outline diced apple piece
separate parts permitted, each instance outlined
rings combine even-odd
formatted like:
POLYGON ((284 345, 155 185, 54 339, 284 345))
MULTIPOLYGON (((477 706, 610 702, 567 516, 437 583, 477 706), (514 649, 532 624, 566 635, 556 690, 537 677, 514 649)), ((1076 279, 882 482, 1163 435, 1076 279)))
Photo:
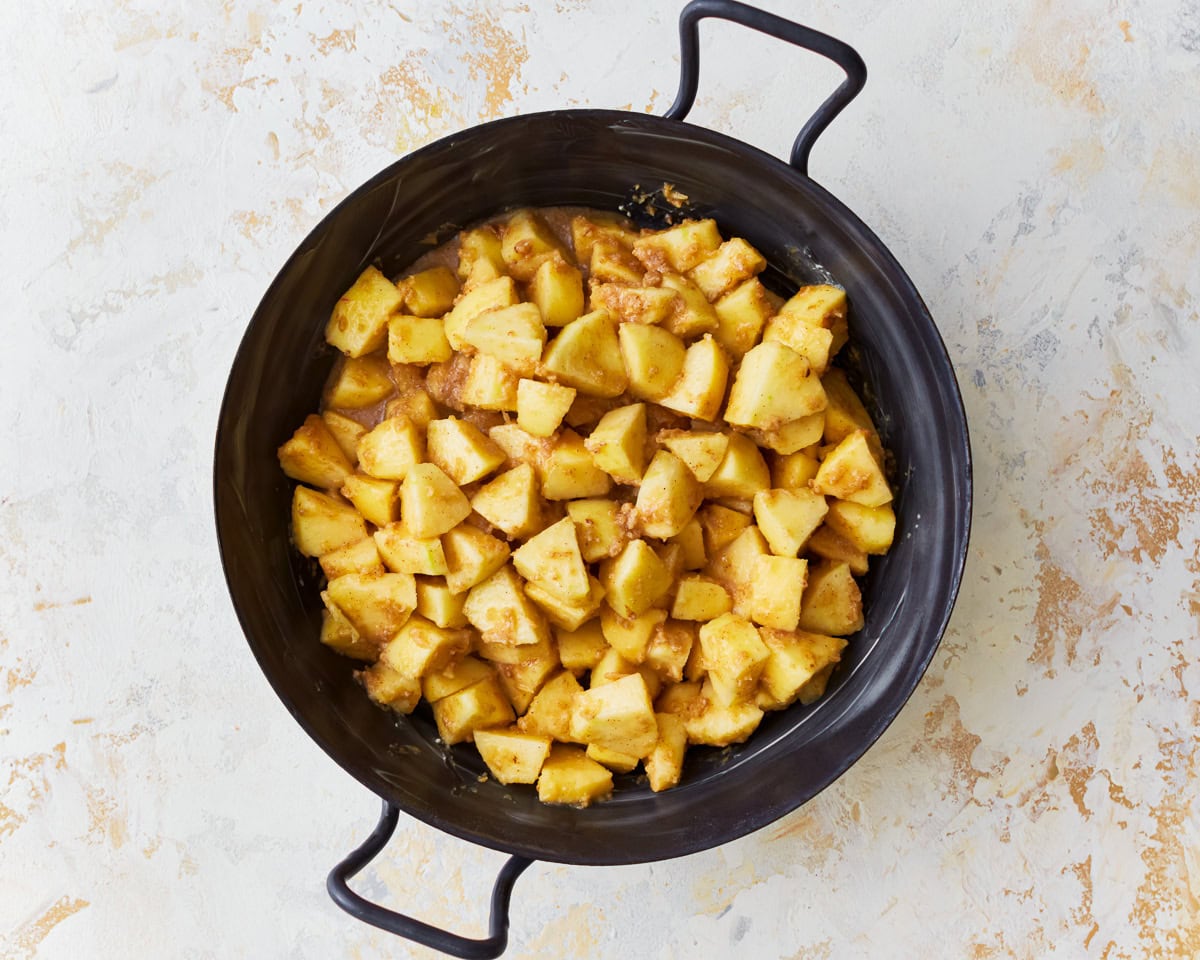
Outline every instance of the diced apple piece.
POLYGON ((651 668, 665 682, 677 683, 683 679, 683 674, 693 648, 697 641, 697 624, 673 620, 667 620, 657 626, 646 649, 644 666, 651 668))
POLYGON ((487 225, 462 232, 459 236, 459 257, 457 273, 462 280, 478 278, 477 284, 505 275, 505 267, 500 238, 496 228, 492 225, 487 225))
POLYGON ((668 394, 660 398, 658 402, 673 411, 702 420, 714 420, 719 412, 724 395, 729 369, 729 362, 723 350, 709 335, 687 347, 682 373, 668 394))
POLYGON ((674 290, 664 287, 633 287, 619 283, 598 283, 592 285, 590 296, 591 309, 606 309, 612 317, 623 323, 658 324, 672 315, 677 306, 681 306, 678 295, 674 290))
POLYGON ((862 429, 874 434, 875 428, 870 416, 862 402, 848 381, 844 372, 834 367, 826 371, 821 381, 827 397, 826 419, 824 430, 824 442, 837 444, 855 430, 862 429))
POLYGON ((317 415, 310 415, 287 442, 278 448, 277 454, 281 467, 286 475, 301 482, 328 489, 338 489, 353 469, 342 449, 322 418, 317 415))
POLYGON ((582 275, 577 268, 558 258, 550 258, 543 261, 536 271, 530 286, 530 299, 539 309, 543 324, 548 327, 562 327, 579 318, 584 311, 584 299, 582 275))
POLYGON ((656 713, 655 717, 658 733, 657 741, 644 763, 650 787, 653 791, 658 792, 668 789, 678 784, 682 774, 682 767, 687 745, 687 734, 684 722, 676 715, 665 713, 656 713))
POLYGON ((681 549, 683 570, 699 570, 706 564, 707 560, 703 528, 698 518, 694 516, 675 537, 671 538, 671 542, 679 545, 681 549))
POLYGON ((461 690, 442 698, 433 704, 433 712, 440 738, 448 745, 463 742, 473 742, 476 731, 504 727, 513 722, 515 718, 512 708, 495 677, 489 676, 461 690))
POLYGON ((659 431, 656 440, 676 456, 686 465, 696 479, 702 483, 707 482, 712 476, 720 465, 728 448, 729 440, 728 435, 717 432, 702 432, 687 430, 666 429, 659 431))
POLYGON ((645 400, 658 401, 669 394, 683 372, 687 351, 682 341, 672 333, 659 327, 636 324, 622 324, 618 331, 621 355, 628 374, 629 391, 634 397, 645 400))
POLYGON ((346 358, 340 361, 324 392, 325 403, 329 407, 337 409, 358 409, 371 406, 386 398, 394 392, 395 386, 390 376, 390 367, 385 357, 375 354, 358 358, 346 358))
POLYGON ((378 551, 372 538, 368 537, 343 546, 321 556, 319 561, 323 572, 329 581, 348 573, 359 573, 372 574, 385 572, 378 551))
POLYGON ((470 631, 445 629, 414 614, 380 652, 380 660, 398 672, 418 678, 444 669, 453 661, 464 655, 470 646, 471 636, 470 631))
POLYGON ((408 472, 400 491, 402 520, 410 533, 417 538, 423 539, 440 536, 455 527, 471 513, 470 503, 454 481, 434 463, 422 463, 413 466, 408 472))
POLYGON ((526 282, 532 280, 540 266, 547 260, 558 259, 566 261, 569 254, 542 218, 532 211, 522 210, 512 215, 501 228, 501 250, 504 261, 513 277, 526 282))
POLYGON ((667 592, 671 585, 669 573, 656 553, 644 540, 636 539, 629 542, 618 556, 602 562, 599 571, 599 577, 606 590, 606 600, 613 610, 625 617, 633 617, 643 613, 667 592))
POLYGON ((491 428, 488 432, 489 437, 506 453, 508 466, 512 469, 524 464, 531 465, 540 477, 544 473, 545 465, 555 445, 555 441, 537 437, 526 432, 514 423, 504 423, 491 428))
POLYGON ((616 331, 607 311, 599 310, 585 315, 566 325, 546 349, 541 363, 544 371, 566 385, 576 388, 580 393, 600 397, 617 397, 627 388, 628 380, 616 331))
POLYGON ((428 424, 426 439, 428 459, 460 486, 480 480, 505 461, 504 451, 470 422, 452 417, 445 419, 432 421, 428 424))
POLYGON ((518 664, 529 659, 538 659, 553 656, 555 648, 552 637, 548 631, 546 637, 533 644, 516 645, 504 642, 492 642, 481 638, 475 642, 475 652, 482 658, 494 664, 518 664))
POLYGON ((802 597, 807 575, 807 560, 792 557, 774 556, 759 556, 754 560, 752 593, 750 602, 749 619, 758 624, 782 630, 794 630, 798 622, 802 597))
POLYGON ((612 772, 604 766, 588 757, 582 748, 563 744, 554 744, 547 759, 544 763, 537 784, 539 800, 544 803, 564 804, 585 807, 594 801, 608 797, 612 791, 612 772))
POLYGON ((493 526, 500 529, 511 538, 522 539, 532 536, 542 524, 543 503, 539 494, 540 484, 532 467, 525 463, 512 469, 501 474, 477 492, 471 501, 471 507, 493 526))
POLYGON ((685 272, 696 266, 720 247, 722 240, 715 221, 711 219, 686 221, 674 227, 641 238, 633 244, 633 251, 646 267, 661 273, 666 271, 685 272))
POLYGON ((394 480, 383 480, 364 474, 351 474, 345 478, 340 491, 355 507, 364 518, 376 526, 384 526, 396 520, 399 514, 399 502, 398 498, 399 482, 394 480))
POLYGON ((542 494, 548 500, 567 500, 605 495, 611 488, 611 479, 606 473, 597 467, 582 438, 573 431, 564 429, 554 445, 545 465, 542 481, 542 494))
POLYGON ((819 671, 800 689, 798 699, 801 704, 807 705, 812 703, 824 696, 830 677, 837 664, 830 664, 819 671))
POLYGON ((444 266, 436 266, 405 278, 400 285, 404 293, 404 306, 417 318, 431 318, 440 317, 452 308, 459 291, 459 282, 454 273, 444 266))
POLYGON ((529 539, 512 553, 512 562, 518 573, 528 581, 533 581, 569 603, 585 600, 590 592, 587 569, 580 553, 574 522, 568 516, 529 539))
POLYGON ((358 541, 367 535, 366 523, 353 506, 333 497, 302 486, 297 486, 293 494, 292 513, 292 536, 297 549, 306 556, 320 557, 348 544, 358 541))
POLYGON ((829 329, 833 335, 830 353, 836 353, 847 342, 847 307, 845 291, 829 285, 813 285, 802 287, 781 307, 777 315, 781 324, 798 323, 829 329))
POLYGON ((785 557, 796 557, 811 535, 825 518, 828 508, 824 497, 810 490, 786 490, 774 489, 757 493, 754 498, 754 513, 756 522, 775 555, 785 557))
POLYGON ((475 735, 475 745, 493 777, 502 784, 532 784, 536 782, 551 749, 551 741, 548 737, 536 736, 509 730, 478 730, 475 735))
POLYGON ((431 421, 440 415, 434 400, 426 390, 422 388, 412 390, 402 395, 389 400, 385 407, 385 418, 389 419, 401 416, 406 417, 420 430, 424 430, 431 421))
POLYGON ((869 507, 878 507, 890 502, 893 496, 885 475, 870 446, 868 432, 860 429, 849 433, 824 459, 812 484, 815 491, 869 507))
POLYGON ((732 600, 723 586, 710 578, 700 575, 687 575, 679 581, 674 601, 671 610, 671 617, 679 620, 700 621, 710 621, 732 610, 732 600))
POLYGON ((758 343, 764 327, 776 311, 776 298, 755 278, 743 283, 715 302, 714 307, 718 322, 714 337, 734 359, 739 359, 758 343))
POLYGON ((821 411, 780 425, 774 428, 761 430, 752 429, 747 432, 757 445, 785 455, 796 453, 819 443, 823 434, 825 413, 821 411))
POLYGON ((642 263, 630 253, 628 249, 620 243, 604 238, 599 238, 592 244, 589 262, 589 279, 595 284, 614 282, 633 285, 642 283, 645 273, 642 263))
POLYGON ((657 728, 650 696, 641 675, 635 673, 610 683, 584 691, 575 698, 570 728, 572 739, 639 758, 648 755, 657 741, 657 728))
POLYGON ((549 677, 559 671, 561 666, 556 650, 551 646, 549 650, 534 656, 527 657, 515 663, 497 663, 495 667, 496 675, 504 692, 518 715, 523 714, 528 708, 533 699, 549 677))
POLYGON ((424 460, 424 443, 417 428, 407 417, 397 416, 382 421, 359 440, 358 455, 360 469, 374 478, 388 480, 404 480, 412 468, 424 460))
POLYGON ((443 548, 447 563, 446 584, 452 594, 463 594, 477 584, 491 576, 504 565, 510 554, 508 544, 468 524, 461 524, 442 535, 443 548))
POLYGON ((550 634, 544 617, 524 592, 524 583, 511 565, 504 565, 486 580, 471 588, 464 605, 464 613, 471 625, 478 629, 484 642, 522 646, 548 641, 550 634))
POLYGON ((576 388, 555 384, 545 383, 530 379, 521 379, 518 384, 517 401, 518 425, 529 434, 539 437, 549 437, 557 431, 564 417, 574 402, 577 395, 576 388))
POLYGON ((804 322, 786 316, 780 315, 769 321, 763 333, 763 342, 773 342, 778 341, 806 360, 813 374, 821 376, 828 370, 834 336, 833 332, 822 327, 811 326, 804 322))
POLYGON ((323 591, 321 596, 326 608, 322 613, 322 624, 319 641, 340 654, 354 659, 371 662, 376 660, 379 650, 379 644, 361 637, 350 622, 328 598, 327 592, 323 591))
POLYGON ((565 743, 571 740, 570 725, 575 700, 583 691, 573 674, 564 670, 545 683, 531 702, 526 712, 517 723, 522 733, 549 737, 565 743))
POLYGON ((743 617, 748 617, 753 593, 753 569, 757 557, 770 554, 766 541, 759 529, 753 525, 746 528, 729 544, 714 554, 704 572, 724 585, 733 599, 733 613, 743 617))
POLYGON ((561 664, 564 668, 574 673, 592 669, 600 660, 608 646, 603 634, 599 619, 591 619, 574 630, 561 629, 555 631, 561 664))
POLYGON ((571 223, 573 248, 578 262, 582 263, 590 260, 592 247, 597 239, 605 239, 630 248, 638 238, 638 233, 629 227, 626 222, 613 217, 594 214, 590 218, 580 215, 574 216, 571 223))
POLYGON ((540 359, 546 342, 546 332, 537 306, 530 303, 520 303, 479 314, 470 320, 462 330, 462 340, 482 353, 496 358, 512 370, 524 373, 532 372, 540 359))
POLYGON ((421 679, 421 694, 429 703, 435 703, 483 679, 492 676, 492 667, 468 654, 450 662, 442 668, 428 672, 421 679))
POLYGON ((357 464, 357 447, 359 439, 367 432, 367 428, 357 420, 333 410, 327 410, 321 415, 326 426, 352 467, 357 464))
MULTIPOLYGON (((831 503, 825 521, 828 527, 865 554, 882 555, 888 551, 894 540, 896 520, 892 505, 888 503, 877 507, 871 507, 848 501, 835 500, 831 503)), ((862 571, 853 570, 857 573, 865 572, 865 558, 862 571)))
POLYGON ((588 758, 600 763, 615 773, 628 773, 633 771, 640 762, 640 758, 601 747, 593 743, 586 746, 586 754, 588 758))
POLYGON ((635 484, 639 483, 645 470, 646 423, 644 403, 636 403, 609 411, 601 419, 584 443, 597 467, 605 472, 617 482, 635 484))
POLYGON ((391 363, 424 365, 448 361, 453 352, 447 339, 442 319, 436 316, 426 317, 400 315, 392 317, 388 326, 388 359, 391 363))
POLYGON ((438 537, 420 538, 414 536, 404 523, 397 522, 386 525, 375 531, 374 540, 381 558, 389 570, 400 573, 431 575, 441 575, 446 573, 448 568, 442 544, 438 537))
POLYGON ((575 630, 594 617, 599 610, 604 597, 604 588, 597 578, 588 576, 589 591, 586 597, 576 601, 567 601, 549 591, 538 582, 530 582, 525 585, 526 594, 544 613, 548 621, 556 627, 567 630, 575 630))
POLYGON ((416 605, 415 584, 412 575, 393 573, 371 575, 348 574, 329 582, 327 590, 330 600, 345 616, 364 639, 382 644, 392 639, 409 618, 416 605))
POLYGON ((658 450, 646 471, 636 499, 636 512, 639 526, 646 535, 659 539, 667 539, 680 533, 692 518, 703 499, 703 487, 693 474, 677 456, 667 450, 658 450))
POLYGON ((703 334, 715 332, 720 324, 714 309, 698 286, 686 277, 672 273, 667 273, 662 276, 663 288, 675 292, 678 298, 675 302, 673 311, 662 321, 663 327, 682 339, 691 340, 703 334))
POLYGON ((606 605, 600 611, 600 624, 605 641, 626 660, 633 664, 642 663, 654 632, 667 618, 666 611, 652 608, 637 616, 625 618, 606 605))
POLYGON ((801 451, 795 453, 774 457, 771 469, 771 487, 776 489, 803 490, 810 490, 809 481, 815 477, 820 465, 818 460, 809 453, 801 451))
POLYGON ((769 653, 753 624, 731 612, 702 625, 699 631, 699 638, 710 680, 720 702, 725 706, 751 698, 769 653))
POLYGON ((710 559, 726 546, 731 543, 752 523, 752 519, 739 512, 715 503, 706 503, 698 512, 697 517, 702 527, 706 552, 710 559))
POLYGON ((833 636, 846 636, 861 630, 864 624, 860 589, 846 563, 823 561, 809 568, 808 583, 803 596, 798 626, 805 631, 833 636))
POLYGON ((742 282, 761 272, 766 266, 766 261, 762 254, 742 238, 733 238, 721 244, 717 250, 694 267, 690 273, 691 278, 709 300, 716 300, 742 282))
MULTIPOLYGON (((707 709, 708 703, 701 695, 702 680, 680 682, 668 686, 656 700, 655 706, 658 713, 667 713, 683 719, 699 717, 707 709)), ((700 649, 698 642, 693 649, 693 654, 700 649)))
POLYGON ((419 680, 396 671, 384 663, 376 663, 361 673, 359 677, 370 698, 378 704, 388 707, 398 713, 407 715, 413 711, 420 700, 421 688, 419 680))
POLYGON ((757 728, 764 712, 751 702, 739 702, 728 704, 721 702, 710 677, 704 681, 699 697, 707 703, 707 707, 697 715, 682 714, 689 743, 720 747, 745 741, 757 728))
POLYGON ((511 306, 520 302, 513 279, 507 276, 499 276, 494 279, 483 282, 460 295, 454 307, 444 316, 444 332, 452 348, 462 351, 467 344, 463 336, 470 321, 483 313, 511 306))
POLYGON ((465 593, 456 594, 451 591, 443 578, 423 577, 416 580, 417 613, 441 627, 458 629, 467 626, 468 622, 463 612, 463 607, 466 597, 465 593))
POLYGON ((765 709, 780 709, 789 705, 798 698, 803 687, 821 670, 838 662, 846 643, 845 639, 798 631, 788 631, 763 628, 759 635, 771 652, 760 679, 760 692, 756 702, 765 709))
POLYGON ((784 345, 776 342, 763 342, 746 353, 732 385, 725 413, 726 422, 736 425, 771 430, 777 429, 781 425, 824 409, 826 400, 819 378, 811 373, 807 361, 784 345))
POLYGON ((388 318, 402 306, 402 293, 376 268, 370 265, 338 301, 326 326, 325 335, 327 342, 350 357, 360 357, 382 347, 385 338, 388 318))
POLYGON ((751 499, 757 492, 770 488, 770 472, 760 450, 749 438, 737 433, 730 433, 728 437, 728 446, 725 455, 717 469, 705 484, 705 496, 711 498, 726 498, 751 499))
POLYGON ((622 522, 621 505, 612 500, 595 498, 568 501, 566 505, 567 513, 575 523, 584 562, 590 563, 616 556, 624 547, 630 536, 627 523, 622 522))

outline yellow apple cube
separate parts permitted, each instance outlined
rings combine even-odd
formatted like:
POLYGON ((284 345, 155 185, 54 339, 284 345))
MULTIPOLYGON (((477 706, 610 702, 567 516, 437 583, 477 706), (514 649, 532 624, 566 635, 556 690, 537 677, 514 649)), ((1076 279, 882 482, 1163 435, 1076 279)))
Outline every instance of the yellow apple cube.
POLYGON ((505 263, 513 277, 526 282, 533 279, 538 269, 545 261, 555 259, 566 261, 569 254, 550 228, 540 216, 530 210, 522 210, 512 215, 503 226, 501 232, 501 252, 505 263))
POLYGON ((388 326, 388 360, 394 364, 406 364, 425 365, 449 360, 453 352, 446 337, 443 320, 438 316, 425 317, 401 315, 392 317, 388 326))
POLYGON ((698 621, 711 621, 732 610, 732 600, 723 586, 710 578, 696 574, 685 576, 679 581, 674 601, 671 608, 671 617, 679 620, 698 621))
POLYGON ((281 467, 286 475, 301 482, 328 489, 337 489, 352 472, 353 468, 342 449, 322 418, 316 415, 310 415, 287 442, 278 448, 277 454, 281 467))
POLYGON ((548 327, 562 327, 579 318, 584 311, 584 298, 582 274, 577 268, 558 258, 550 258, 543 261, 536 271, 530 286, 530 299, 539 309, 543 324, 548 327))
POLYGON ((608 797, 612 791, 612 772, 603 765, 588 757, 581 747, 555 743, 552 747, 549 756, 543 764, 537 783, 538 797, 541 802, 586 807, 592 802, 608 797))
POLYGON ((404 293, 404 306, 415 316, 421 318, 432 318, 441 316, 452 308, 459 291, 458 279, 453 272, 444 266, 437 266, 406 277, 399 285, 404 293))
POLYGON ((461 524, 441 536, 443 548, 447 563, 446 584, 452 594, 462 594, 492 575, 504 565, 511 552, 506 543, 469 524, 461 524))
POLYGON ((667 429, 659 431, 656 440, 684 463, 696 479, 702 483, 707 482, 717 470, 725 456, 729 443, 729 436, 722 433, 667 429))
POLYGON ((514 371, 532 373, 540 359, 546 342, 546 331, 537 306, 530 303, 519 303, 511 306, 491 310, 473 317, 464 327, 461 336, 463 341, 480 352, 495 358, 514 371))
POLYGON ((338 301, 326 326, 325 335, 326 341, 350 357, 360 357, 382 347, 385 338, 388 318, 402 306, 402 294, 398 288, 374 266, 368 266, 351 287, 338 301))
POLYGON ((635 673, 610 683, 584 691, 575 698, 570 727, 572 739, 631 756, 641 758, 649 754, 657 741, 657 726, 650 696, 642 676, 635 673))
POLYGON ((602 562, 599 571, 599 577, 606 590, 606 600, 613 610, 624 617, 634 617, 646 611, 668 591, 672 584, 669 572, 653 549, 644 540, 634 539, 629 542, 618 556, 602 562))
POLYGON ((456 629, 467 626, 468 622, 463 612, 466 594, 462 593, 456 594, 452 592, 443 578, 422 577, 416 580, 416 612, 440 627, 456 629))
POLYGON ((687 354, 685 345, 678 337, 661 327, 627 323, 621 325, 618 331, 620 352, 628 375, 629 392, 638 399, 658 401, 669 394, 682 375, 687 354))
POLYGON ((360 469, 370 476, 385 480, 404 480, 412 468, 424 460, 424 442, 416 426, 407 417, 395 416, 384 420, 360 439, 357 451, 360 469))
POLYGON ((754 498, 754 513, 756 522, 775 555, 785 557, 796 557, 811 535, 825 518, 828 508, 824 497, 810 490, 789 490, 773 489, 757 493, 754 498))
MULTIPOLYGON (((828 527, 864 554, 877 555, 885 554, 892 545, 895 534, 896 519, 892 505, 888 503, 875 507, 865 506, 855 502, 835 500, 831 503, 825 521, 828 527)), ((861 570, 852 570, 857 573, 865 572, 865 558, 861 570)))
POLYGON ((444 332, 452 348, 456 350, 462 350, 468 345, 463 337, 469 323, 476 317, 490 311, 512 306, 520 302, 514 281, 510 276, 500 276, 484 282, 461 294, 453 308, 444 317, 444 332))
POLYGON ((869 507, 879 507, 890 502, 893 496, 885 475, 871 448, 868 432, 860 429, 850 433, 824 459, 812 484, 815 491, 869 507))
POLYGON ((372 574, 385 572, 378 551, 372 538, 367 537, 352 543, 347 544, 321 556, 319 560, 323 572, 329 581, 348 573, 357 573, 372 574))
POLYGON ((564 670, 547 681, 532 700, 526 712, 517 723, 522 733, 548 737, 561 742, 571 741, 570 726, 575 700, 583 691, 573 674, 564 670))
POLYGON ((386 398, 394 392, 395 386, 390 374, 390 366, 383 356, 374 354, 358 358, 346 358, 340 361, 333 376, 325 389, 324 397, 327 406, 338 409, 358 409, 371 406, 386 398))
POLYGON ((411 575, 395 573, 372 574, 348 574, 329 582, 327 589, 330 600, 345 616, 363 638, 381 645, 391 640, 406 622, 416 606, 415 583, 411 575))
POLYGON ((479 630, 483 640, 488 643, 524 646, 549 641, 550 633, 545 618, 525 593, 523 582, 511 565, 504 565, 486 580, 471 588, 464 605, 464 614, 473 627, 479 630))
POLYGON ((667 539, 680 533, 691 520, 703 499, 703 487, 683 461, 668 450, 658 450, 646 471, 636 499, 636 514, 641 529, 646 535, 659 539, 667 539))
POLYGON ((742 238, 733 238, 721 244, 716 251, 691 269, 690 277, 709 300, 716 300, 739 284, 761 272, 766 266, 766 261, 762 254, 742 238))
POLYGON ((475 745, 493 777, 502 784, 532 784, 537 781, 551 748, 551 740, 547 737, 530 735, 511 730, 478 730, 475 734, 475 745))
POLYGON ((624 547, 630 537, 629 526, 619 504, 612 500, 596 498, 567 501, 566 508, 568 514, 575 524, 584 561, 590 563, 616 556, 624 547))
POLYGON ((413 536, 405 523, 397 522, 386 525, 375 531, 373 536, 379 555, 389 570, 399 573, 430 575, 444 575, 448 569, 443 547, 439 537, 420 538, 413 536))
POLYGON ((306 556, 321 557, 339 548, 358 541, 367 535, 366 523, 353 506, 333 497, 298 485, 294 490, 292 506, 292 537, 297 549, 306 556))
POLYGON ((667 713, 657 713, 655 717, 658 733, 656 745, 645 759, 644 764, 649 784, 653 791, 658 792, 668 789, 678 784, 682 774, 682 768, 687 745, 687 734, 684 722, 678 716, 667 713))
POLYGON ((399 515, 399 482, 394 480, 383 480, 364 474, 351 474, 345 478, 340 491, 370 523, 382 527, 396 520, 399 515))
POLYGON ((422 539, 440 536, 455 527, 471 513, 470 503, 454 481, 434 463, 423 463, 413 466, 408 472, 400 491, 402 521, 413 536, 422 539))
POLYGON ((729 369, 729 361, 723 350, 709 334, 687 348, 682 372, 669 393, 658 401, 662 406, 679 413, 701 420, 714 420, 719 412, 724 395, 729 369))
POLYGON ((645 469, 646 424, 645 404, 636 403, 609 411, 601 419, 585 442, 585 446, 591 454, 594 464, 619 483, 639 484, 645 469))
POLYGON ((847 564, 843 562, 823 561, 809 568, 808 583, 803 596, 798 626, 805 631, 833 636, 847 636, 862 629, 864 622, 860 589, 847 564))
POLYGON ((457 484, 464 485, 480 480, 506 461, 504 451, 470 422, 451 417, 444 419, 431 421, 427 428, 426 439, 427 457, 430 462, 436 465, 457 484))
POLYGON ((577 393, 576 388, 529 379, 521 379, 518 384, 517 397, 517 424, 531 435, 539 437, 550 437, 558 430, 563 419, 576 399, 577 393))
POLYGON ((569 603, 582 601, 588 597, 590 590, 587 570, 580 552, 574 522, 567 516, 529 539, 512 553, 512 562, 517 572, 528 581, 533 581, 569 603))
POLYGON ((611 488, 612 483, 608 474, 597 467, 583 439, 573 431, 564 429, 556 442, 546 462, 542 482, 542 494, 548 500, 567 500, 605 495, 611 488))
POLYGON ((757 344, 767 321, 774 315, 776 307, 771 295, 758 279, 750 279, 739 285, 716 301, 713 307, 717 317, 717 327, 713 336, 732 358, 739 359, 757 344))
POLYGON ((440 738, 448 745, 473 741, 476 731, 492 729, 506 726, 514 721, 515 717, 511 706, 495 677, 488 677, 441 699, 433 705, 433 712, 440 738))
POLYGON ((750 499, 761 490, 770 489, 770 472, 762 453, 752 440, 738 433, 729 433, 726 453, 720 464, 705 484, 705 496, 711 498, 725 498, 750 499))
POLYGON ((557 337, 547 346, 542 361, 543 370, 563 384, 576 388, 580 393, 600 397, 617 397, 626 390, 628 380, 616 331, 607 311, 599 310, 587 314, 563 327, 557 337))
POLYGON ((690 340, 706 333, 711 333, 718 329, 719 323, 715 310, 699 287, 686 277, 672 273, 662 275, 663 288, 674 292, 677 296, 674 310, 661 322, 664 328, 684 340, 690 340))
POLYGON ((665 610, 652 608, 637 616, 625 618, 606 605, 600 611, 600 623, 603 636, 608 645, 631 664, 638 664, 643 662, 648 647, 656 629, 666 620, 667 615, 665 610))
POLYGON ((822 411, 827 403, 820 379, 813 375, 805 359, 782 344, 772 341, 759 344, 746 353, 733 383, 725 413, 726 421, 735 425, 772 430, 788 422, 822 411))
POLYGON ((646 267, 661 273, 666 271, 685 272, 696 266, 718 249, 722 241, 715 221, 711 219, 689 220, 671 228, 641 238, 634 243, 633 251, 646 267))
POLYGON ((782 630, 794 630, 798 623, 801 605, 801 600, 807 577, 807 560, 792 557, 774 556, 758 556, 754 561, 752 590, 750 604, 749 619, 760 625, 782 630))
POLYGON ((404 625, 380 652, 380 660, 399 673, 414 677, 422 677, 429 673, 440 671, 465 654, 470 646, 471 636, 469 631, 444 629, 421 617, 415 615, 410 617, 404 625))

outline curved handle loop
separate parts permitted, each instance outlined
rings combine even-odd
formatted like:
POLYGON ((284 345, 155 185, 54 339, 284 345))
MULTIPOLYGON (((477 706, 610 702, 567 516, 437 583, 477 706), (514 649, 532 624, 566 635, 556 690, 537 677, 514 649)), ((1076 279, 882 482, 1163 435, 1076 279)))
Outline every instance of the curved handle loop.
POLYGON ((664 116, 669 119, 683 120, 694 104, 699 80, 699 21, 708 18, 728 20, 815 52, 834 62, 846 73, 845 80, 818 108, 800 130, 791 149, 790 164, 807 177, 809 154, 817 139, 830 123, 864 87, 867 75, 866 66, 857 52, 847 44, 825 34, 734 0, 691 0, 680 14, 681 80, 676 100, 664 116))
POLYGON ((507 945, 511 891, 516 880, 532 861, 520 856, 512 856, 501 868, 492 891, 488 938, 479 940, 462 937, 370 902, 349 888, 348 881, 366 866, 385 846, 394 832, 398 819, 398 808, 384 800, 380 820, 367 840, 344 859, 330 873, 327 880, 327 890, 336 904, 355 918, 389 932, 450 955, 471 960, 492 960, 503 953, 507 945))

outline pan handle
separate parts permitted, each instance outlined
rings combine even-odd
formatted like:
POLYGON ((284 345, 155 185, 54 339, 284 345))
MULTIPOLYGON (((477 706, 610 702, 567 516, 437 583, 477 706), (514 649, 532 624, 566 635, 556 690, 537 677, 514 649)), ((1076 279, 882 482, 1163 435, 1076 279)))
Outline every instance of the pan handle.
POLYGON ((816 140, 831 122, 864 87, 867 75, 866 66, 857 52, 845 43, 820 32, 734 0, 690 0, 680 15, 681 78, 676 100, 665 114, 665 118, 682 121, 693 106, 697 92, 699 75, 699 21, 708 18, 728 20, 818 53, 837 64, 845 73, 845 78, 835 91, 822 103, 798 133, 791 150, 790 164, 807 177, 809 154, 816 140))
POLYGON ((386 845, 397 826, 398 808, 384 800, 379 822, 367 840, 344 859, 330 873, 327 880, 327 890, 336 904, 356 919, 441 952, 468 960, 493 960, 503 953, 507 945, 510 897, 515 881, 533 861, 520 856, 512 856, 501 868, 492 891, 488 938, 477 940, 457 935, 372 903, 349 888, 348 881, 366 866, 386 845))

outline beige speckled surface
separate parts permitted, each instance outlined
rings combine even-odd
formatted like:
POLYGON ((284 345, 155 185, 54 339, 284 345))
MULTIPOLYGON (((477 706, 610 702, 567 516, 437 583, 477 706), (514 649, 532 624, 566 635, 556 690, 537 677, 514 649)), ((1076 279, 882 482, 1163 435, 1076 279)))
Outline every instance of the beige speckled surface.
MULTIPOLYGON (((1200 955, 1200 641, 1200 306, 1200 9, 1195 2, 785 3, 769 4, 854 43, 873 71, 866 92, 817 145, 811 173, 879 231, 925 295, 955 361, 969 411, 977 468, 975 529, 966 580, 950 631, 916 696, 878 744, 832 789, 773 827, 714 851, 653 866, 599 869, 536 865, 517 884, 511 957, 996 958, 1192 958, 1200 955)), ((246 319, 283 259, 336 200, 403 152, 478 120, 572 104, 663 111, 675 91, 675 2, 454 3, 228 0, 51 4, 12 0, 0 6, 0 290, 5 336, 0 363, 0 958, 432 956, 348 920, 324 896, 324 871, 371 828, 376 802, 308 740, 275 699, 246 649, 223 588, 210 515, 211 439, 223 382, 246 319)), ((701 96, 692 118, 783 154, 801 120, 837 78, 834 68, 734 28, 706 27, 701 96)), ((365 888, 432 920, 479 932, 483 894, 500 859, 409 822, 365 888)))

